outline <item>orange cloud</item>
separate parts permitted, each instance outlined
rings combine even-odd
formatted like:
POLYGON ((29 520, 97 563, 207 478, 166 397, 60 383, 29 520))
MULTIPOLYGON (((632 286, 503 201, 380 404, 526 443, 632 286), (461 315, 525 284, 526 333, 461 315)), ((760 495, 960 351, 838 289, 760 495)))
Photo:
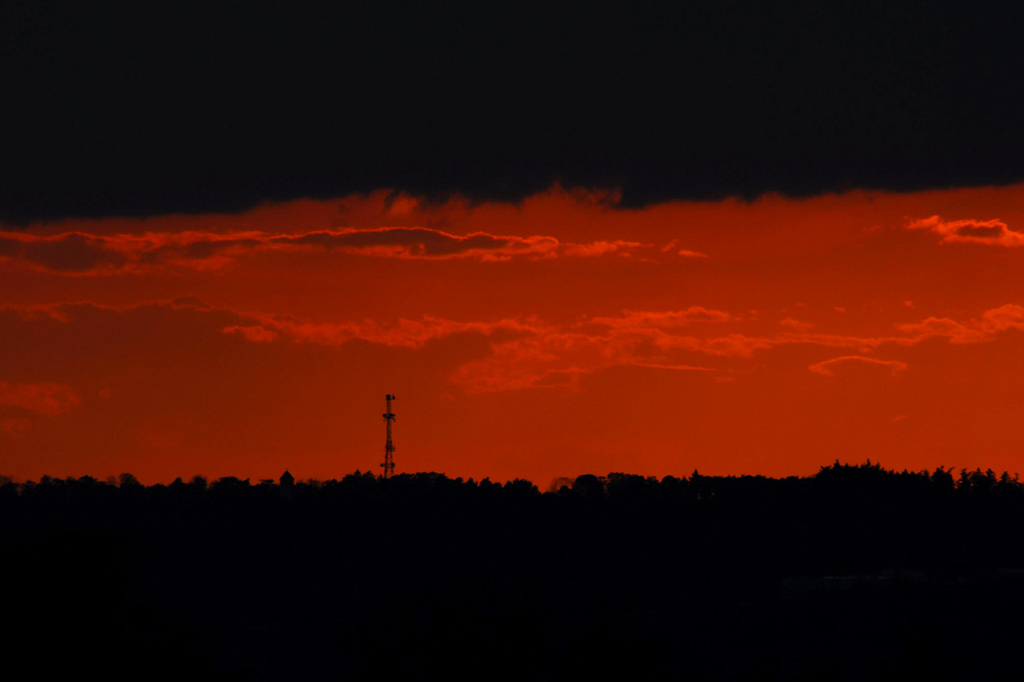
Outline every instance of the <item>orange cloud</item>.
POLYGON ((29 412, 38 416, 53 417, 66 413, 80 403, 80 399, 69 386, 57 383, 19 383, 13 384, 0 381, 0 408, 12 408, 29 412))
POLYGON ((465 357, 455 365, 449 380, 469 392, 503 391, 545 386, 572 386, 584 375, 613 367, 643 367, 676 370, 723 371, 731 360, 751 359, 756 353, 782 346, 800 345, 847 349, 855 352, 809 366, 811 371, 830 376, 838 363, 858 362, 889 367, 895 373, 906 367, 903 362, 866 357, 881 345, 910 346, 929 338, 946 337, 952 343, 976 343, 993 339, 1001 330, 1024 329, 1024 307, 1010 304, 986 311, 976 320, 964 324, 944 318, 929 318, 917 324, 899 326, 902 335, 868 337, 799 331, 760 336, 729 329, 756 326, 757 321, 699 305, 670 311, 624 311, 618 316, 594 316, 572 324, 553 324, 531 316, 482 321, 461 321, 425 315, 418 319, 400 318, 391 323, 368 319, 327 323, 256 312, 251 313, 212 308, 197 299, 185 298, 169 303, 151 303, 118 308, 84 303, 46 306, 5 306, 2 310, 15 320, 63 325, 85 321, 95 325, 124 325, 116 317, 129 316, 138 321, 160 316, 158 327, 175 324, 191 330, 190 337, 235 335, 253 344, 308 344, 340 348, 354 339, 392 348, 423 349, 429 342, 458 335, 478 335, 487 350, 486 356, 465 357), (714 358, 716 367, 705 366, 697 357, 714 358))
POLYGON ((831 377, 835 376, 834 370, 841 366, 846 365, 851 363, 863 365, 889 368, 891 376, 895 376, 900 372, 907 368, 907 364, 901 361, 887 360, 882 360, 875 358, 859 356, 842 356, 810 365, 808 369, 813 372, 826 376, 831 377))
POLYGON ((616 241, 600 241, 582 244, 566 244, 563 251, 566 256, 591 257, 604 255, 614 253, 619 253, 623 256, 631 250, 649 246, 638 242, 618 240, 616 241))
POLYGON ((1024 330, 1024 307, 1013 304, 1008 304, 985 311, 980 319, 963 324, 947 318, 930 317, 920 323, 898 325, 899 330, 912 334, 917 341, 932 337, 948 337, 950 342, 957 344, 978 343, 991 340, 997 333, 1011 329, 1024 330))
POLYGON ((941 236, 940 243, 972 243, 996 246, 1013 247, 1024 246, 1024 233, 1011 230, 1005 223, 998 219, 986 220, 977 220, 971 219, 948 221, 943 221, 937 214, 930 217, 910 222, 907 226, 908 229, 925 229, 941 236))
POLYGON ((425 316, 420 320, 401 319, 390 325, 371 320, 339 323, 320 323, 290 319, 267 315, 253 314, 252 318, 261 322, 258 326, 230 326, 223 329, 223 333, 240 333, 250 341, 266 342, 276 340, 279 336, 294 342, 339 346, 354 338, 393 347, 419 348, 428 341, 460 333, 477 333, 487 336, 501 334, 505 336, 538 333, 545 329, 544 325, 532 319, 505 319, 492 322, 461 322, 425 316))
MULTIPOLYGON (((247 313, 206 307, 200 300, 183 299, 175 303, 116 308, 82 304, 62 304, 51 306, 8 306, 3 308, 26 320, 42 316, 59 323, 100 313, 117 314, 166 307, 183 313, 190 310, 220 334, 235 334, 253 343, 287 342, 341 347, 353 338, 390 347, 422 348, 427 342, 459 334, 478 334, 487 339, 493 352, 486 358, 471 361, 454 375, 455 382, 473 390, 499 390, 537 385, 554 372, 571 377, 614 366, 639 366, 684 369, 703 368, 693 362, 693 355, 721 358, 749 358, 759 351, 786 345, 805 345, 856 350, 861 354, 842 357, 859 358, 884 345, 911 346, 929 338, 944 337, 956 344, 986 342, 1003 330, 1024 329, 1024 307, 1010 304, 985 311, 979 319, 963 324, 947 318, 928 318, 920 323, 897 326, 903 335, 868 337, 799 331, 785 331, 770 337, 737 332, 709 334, 721 324, 733 326, 754 323, 724 311, 698 306, 672 311, 623 311, 619 316, 595 316, 570 326, 547 323, 535 317, 507 318, 489 321, 460 321, 430 316, 413 319, 400 318, 392 323, 369 320, 326 323, 261 313, 247 313)), ((820 373, 832 365, 829 360, 814 367, 820 373)), ((802 325, 785 325, 796 330, 802 325)))
POLYGON ((708 355, 741 355, 743 351, 716 347, 716 341, 673 334, 677 330, 699 322, 723 322, 735 319, 728 313, 698 306, 678 311, 625 311, 617 317, 598 316, 569 328, 536 324, 527 336, 492 344, 493 352, 490 356, 461 365, 452 378, 453 382, 472 392, 510 390, 542 386, 574 384, 581 376, 606 368, 627 366, 689 371, 713 371, 713 369, 686 361, 685 356, 696 353, 708 355), (559 382, 550 381, 553 376, 559 377, 559 382))
POLYGON ((389 325, 370 320, 336 323, 320 323, 256 314, 247 316, 260 324, 234 324, 221 329, 222 333, 236 333, 253 342, 268 342, 277 340, 335 346, 357 339, 392 347, 420 348, 429 341, 458 334, 477 333, 489 339, 491 353, 485 358, 464 363, 452 376, 452 382, 471 392, 510 390, 541 386, 571 386, 582 375, 613 366, 638 366, 677 370, 710 370, 682 360, 678 353, 703 353, 707 355, 750 355, 739 341, 714 339, 708 341, 670 335, 671 330, 700 322, 722 322, 733 318, 726 312, 694 306, 681 311, 647 312, 625 311, 621 317, 596 317, 572 328, 549 324, 532 317, 496 320, 488 322, 458 321, 426 316, 418 320, 400 319, 389 325), (595 326, 599 330, 588 334, 579 329, 595 326))
POLYGON ((799 332, 804 332, 813 329, 814 324, 797 320, 791 317, 788 317, 778 322, 780 326, 799 332))
MULTIPOLYGON (((238 333, 253 342, 270 342, 279 338, 293 342, 340 346, 353 338, 394 347, 419 348, 431 340, 462 333, 478 333, 488 338, 492 352, 485 358, 467 361, 452 376, 453 382, 473 392, 570 385, 585 374, 615 366, 627 366, 708 371, 712 369, 686 361, 694 355, 722 358, 751 358, 757 352, 791 344, 852 349, 866 354, 884 345, 909 346, 937 336, 947 336, 952 343, 970 343, 990 340, 997 332, 1014 328, 1024 329, 1024 307, 1009 305, 984 312, 981 320, 967 325, 931 318, 917 325, 901 325, 907 336, 866 337, 804 332, 785 332, 772 336, 753 336, 740 333, 701 335, 679 332, 698 323, 743 323, 742 319, 723 311, 694 306, 678 311, 624 311, 620 316, 596 316, 570 327, 548 324, 536 318, 514 318, 487 322, 457 321, 425 316, 419 320, 400 319, 391 325, 370 321, 325 324, 259 315, 247 316, 260 323, 225 327, 224 333, 238 333)), ((812 371, 830 376, 835 363, 851 361, 886 365, 898 372, 906 367, 902 362, 878 360, 860 355, 847 355, 810 366, 812 371)))
POLYGON ((692 306, 683 310, 675 311, 636 311, 624 310, 621 316, 615 317, 595 317, 588 319, 591 323, 603 325, 617 329, 659 329, 683 327, 695 322, 724 322, 735 318, 725 312, 706 308, 702 306, 692 306))
POLYGON ((640 341, 613 337, 551 331, 530 337, 492 344, 492 353, 487 357, 462 364, 451 377, 453 383, 472 393, 514 390, 539 387, 575 385, 581 376, 612 367, 631 366, 677 370, 714 371, 710 368, 674 361, 655 349, 645 349, 640 341))
POLYGON ((270 330, 258 325, 248 326, 233 325, 222 329, 222 333, 229 334, 237 333, 242 335, 246 339, 254 343, 271 342, 277 339, 279 335, 276 331, 270 330))

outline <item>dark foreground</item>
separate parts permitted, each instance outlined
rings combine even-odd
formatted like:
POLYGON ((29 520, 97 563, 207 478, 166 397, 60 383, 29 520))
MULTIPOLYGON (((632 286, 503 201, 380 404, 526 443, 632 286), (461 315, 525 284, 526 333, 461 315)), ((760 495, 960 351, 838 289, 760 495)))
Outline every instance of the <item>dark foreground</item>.
POLYGON ((581 679, 621 675, 633 679, 752 680, 1019 680, 1018 648, 1024 629, 1024 487, 1014 479, 979 472, 891 473, 874 466, 836 466, 804 479, 669 477, 661 481, 633 476, 581 477, 570 487, 543 494, 525 480, 501 485, 453 480, 434 474, 403 475, 384 482, 363 474, 321 484, 252 484, 234 479, 144 487, 125 476, 118 487, 85 479, 0 486, 0 552, 4 581, 5 661, 26 663, 45 678, 99 671, 107 679, 447 679, 472 675, 481 679, 581 679))

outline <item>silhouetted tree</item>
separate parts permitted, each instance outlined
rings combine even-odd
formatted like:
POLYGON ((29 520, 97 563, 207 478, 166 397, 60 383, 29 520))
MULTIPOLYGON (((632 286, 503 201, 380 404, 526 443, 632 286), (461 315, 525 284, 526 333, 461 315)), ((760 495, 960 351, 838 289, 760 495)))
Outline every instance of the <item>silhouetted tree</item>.
POLYGON ((588 499, 592 499, 604 496, 605 492, 604 481, 596 476, 589 474, 585 474, 577 477, 573 484, 573 491, 577 492, 581 497, 588 499))

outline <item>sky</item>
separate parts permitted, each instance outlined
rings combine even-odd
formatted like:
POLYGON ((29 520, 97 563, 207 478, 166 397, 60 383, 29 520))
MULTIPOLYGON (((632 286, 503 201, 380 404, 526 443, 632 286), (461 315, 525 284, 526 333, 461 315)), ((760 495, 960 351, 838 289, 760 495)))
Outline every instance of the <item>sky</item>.
POLYGON ((396 469, 502 480, 523 476, 545 485, 557 476, 624 471, 657 476, 691 474, 808 474, 836 459, 917 470, 938 465, 1019 469, 1024 400, 1024 184, 1005 187, 898 194, 860 191, 802 199, 766 196, 754 201, 672 202, 622 209, 614 194, 572 192, 556 187, 517 203, 431 203, 394 191, 264 205, 240 214, 171 215, 142 219, 71 219, 0 234, 5 301, 0 309, 0 437, 7 476, 91 475, 130 471, 148 482, 200 475, 270 478, 285 470, 321 479, 377 468, 384 450, 383 394, 395 394, 396 469))
POLYGON ((132 473, 146 484, 193 476, 337 478, 356 470, 379 472, 384 448, 384 394, 394 394, 396 471, 547 483, 583 473, 808 475, 837 460, 920 470, 945 466, 1020 471, 1024 398, 1024 133, 1017 123, 1020 57, 1006 39, 1014 18, 979 9, 968 16, 938 4, 696 3, 636 7, 615 3, 489 10, 453 3, 426 10, 375 2, 324 10, 260 3, 183 5, 0 3, 0 86, 8 95, 0 144, 0 473, 20 479, 132 473))

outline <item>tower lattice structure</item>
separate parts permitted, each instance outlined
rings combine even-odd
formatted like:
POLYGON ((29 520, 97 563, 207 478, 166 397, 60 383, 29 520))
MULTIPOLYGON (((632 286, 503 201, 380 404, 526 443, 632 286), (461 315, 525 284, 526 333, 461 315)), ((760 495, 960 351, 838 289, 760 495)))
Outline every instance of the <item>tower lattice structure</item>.
POLYGON ((391 401, 396 399, 394 395, 386 394, 386 401, 387 408, 383 416, 386 423, 386 436, 385 457, 384 461, 380 466, 384 468, 383 478, 388 478, 393 472, 394 468, 393 453, 395 449, 392 440, 392 423, 395 419, 395 415, 392 411, 391 406, 391 401))

